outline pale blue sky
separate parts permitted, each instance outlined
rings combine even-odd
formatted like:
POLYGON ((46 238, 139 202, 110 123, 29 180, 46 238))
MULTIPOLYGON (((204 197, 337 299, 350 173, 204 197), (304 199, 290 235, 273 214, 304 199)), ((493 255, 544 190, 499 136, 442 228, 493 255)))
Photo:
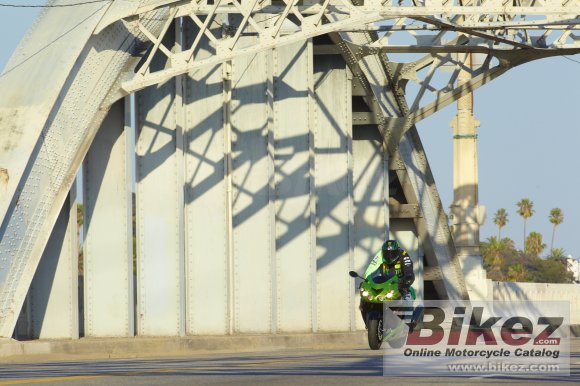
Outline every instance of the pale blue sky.
MULTIPOLYGON (((509 222, 502 235, 510 237, 521 247, 523 235, 523 221, 516 213, 516 202, 525 197, 534 201, 536 213, 528 222, 528 231, 537 231, 543 234, 545 242, 549 246, 552 227, 548 220, 550 208, 559 207, 564 211, 565 219, 556 232, 555 247, 561 247, 576 257, 580 257, 580 206, 578 202, 580 182, 578 174, 580 167, 580 64, 560 57, 529 63, 512 70, 477 91, 475 95, 475 115, 482 122, 479 131, 479 157, 480 203, 487 207, 488 221, 482 228, 481 239, 497 234, 497 229, 492 222, 493 213, 503 206, 509 213, 509 222)), ((455 107, 451 106, 417 124, 445 207, 447 210, 452 200, 452 133, 449 123, 455 113, 455 107)), ((20 40, 38 13, 39 9, 9 8, 0 7, 0 69, 4 66, 20 40)), ((43 1, 13 1, 19 4, 41 4, 43 1)), ((574 59, 580 61, 580 57, 575 55, 574 59)))

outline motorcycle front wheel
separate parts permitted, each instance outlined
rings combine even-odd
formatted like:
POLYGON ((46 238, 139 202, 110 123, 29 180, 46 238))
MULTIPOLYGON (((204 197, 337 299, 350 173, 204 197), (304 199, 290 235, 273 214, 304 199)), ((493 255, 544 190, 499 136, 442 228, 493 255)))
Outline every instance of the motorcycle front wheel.
POLYGON ((369 347, 373 350, 377 350, 381 347, 383 335, 383 322, 382 317, 378 319, 373 319, 369 320, 368 327, 368 339, 369 347))

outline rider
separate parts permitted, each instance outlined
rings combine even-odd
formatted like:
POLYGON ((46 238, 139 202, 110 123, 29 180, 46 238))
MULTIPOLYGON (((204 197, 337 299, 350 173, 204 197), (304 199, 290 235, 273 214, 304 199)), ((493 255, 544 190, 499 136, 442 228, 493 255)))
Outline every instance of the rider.
POLYGON ((413 271, 413 264, 411 259, 406 250, 402 249, 397 240, 387 240, 382 246, 381 250, 377 252, 364 274, 364 278, 371 276, 373 277, 384 274, 390 270, 394 270, 399 279, 398 287, 403 300, 412 300, 411 294, 409 289, 415 278, 413 271))

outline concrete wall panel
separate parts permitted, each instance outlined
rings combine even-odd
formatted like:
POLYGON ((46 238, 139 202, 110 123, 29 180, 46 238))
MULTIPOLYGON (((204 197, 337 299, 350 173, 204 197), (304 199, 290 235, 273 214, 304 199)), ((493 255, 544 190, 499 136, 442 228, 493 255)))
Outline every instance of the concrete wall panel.
POLYGON ((505 282, 491 282, 492 288, 493 300, 510 301, 526 300, 539 301, 549 301, 553 300, 558 301, 570 301, 570 324, 580 324, 580 286, 576 284, 529 283, 505 282))

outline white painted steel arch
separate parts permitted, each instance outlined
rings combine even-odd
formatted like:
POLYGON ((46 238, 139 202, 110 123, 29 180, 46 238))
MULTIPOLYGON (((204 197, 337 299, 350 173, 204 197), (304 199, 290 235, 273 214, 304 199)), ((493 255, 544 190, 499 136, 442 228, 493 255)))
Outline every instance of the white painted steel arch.
POLYGON ((96 3, 74 9, 74 18, 69 8, 52 8, 43 12, 20 45, 8 64, 0 80, 2 90, 11 90, 1 94, 3 151, 0 157, 4 175, 0 211, 3 222, 1 230, 0 253, 2 261, 0 272, 0 314, 1 336, 10 337, 19 311, 53 226, 86 152, 110 106, 119 95, 120 77, 131 62, 137 41, 124 22, 116 22, 97 35, 93 35, 96 26, 108 12, 114 12, 116 4, 96 3))

